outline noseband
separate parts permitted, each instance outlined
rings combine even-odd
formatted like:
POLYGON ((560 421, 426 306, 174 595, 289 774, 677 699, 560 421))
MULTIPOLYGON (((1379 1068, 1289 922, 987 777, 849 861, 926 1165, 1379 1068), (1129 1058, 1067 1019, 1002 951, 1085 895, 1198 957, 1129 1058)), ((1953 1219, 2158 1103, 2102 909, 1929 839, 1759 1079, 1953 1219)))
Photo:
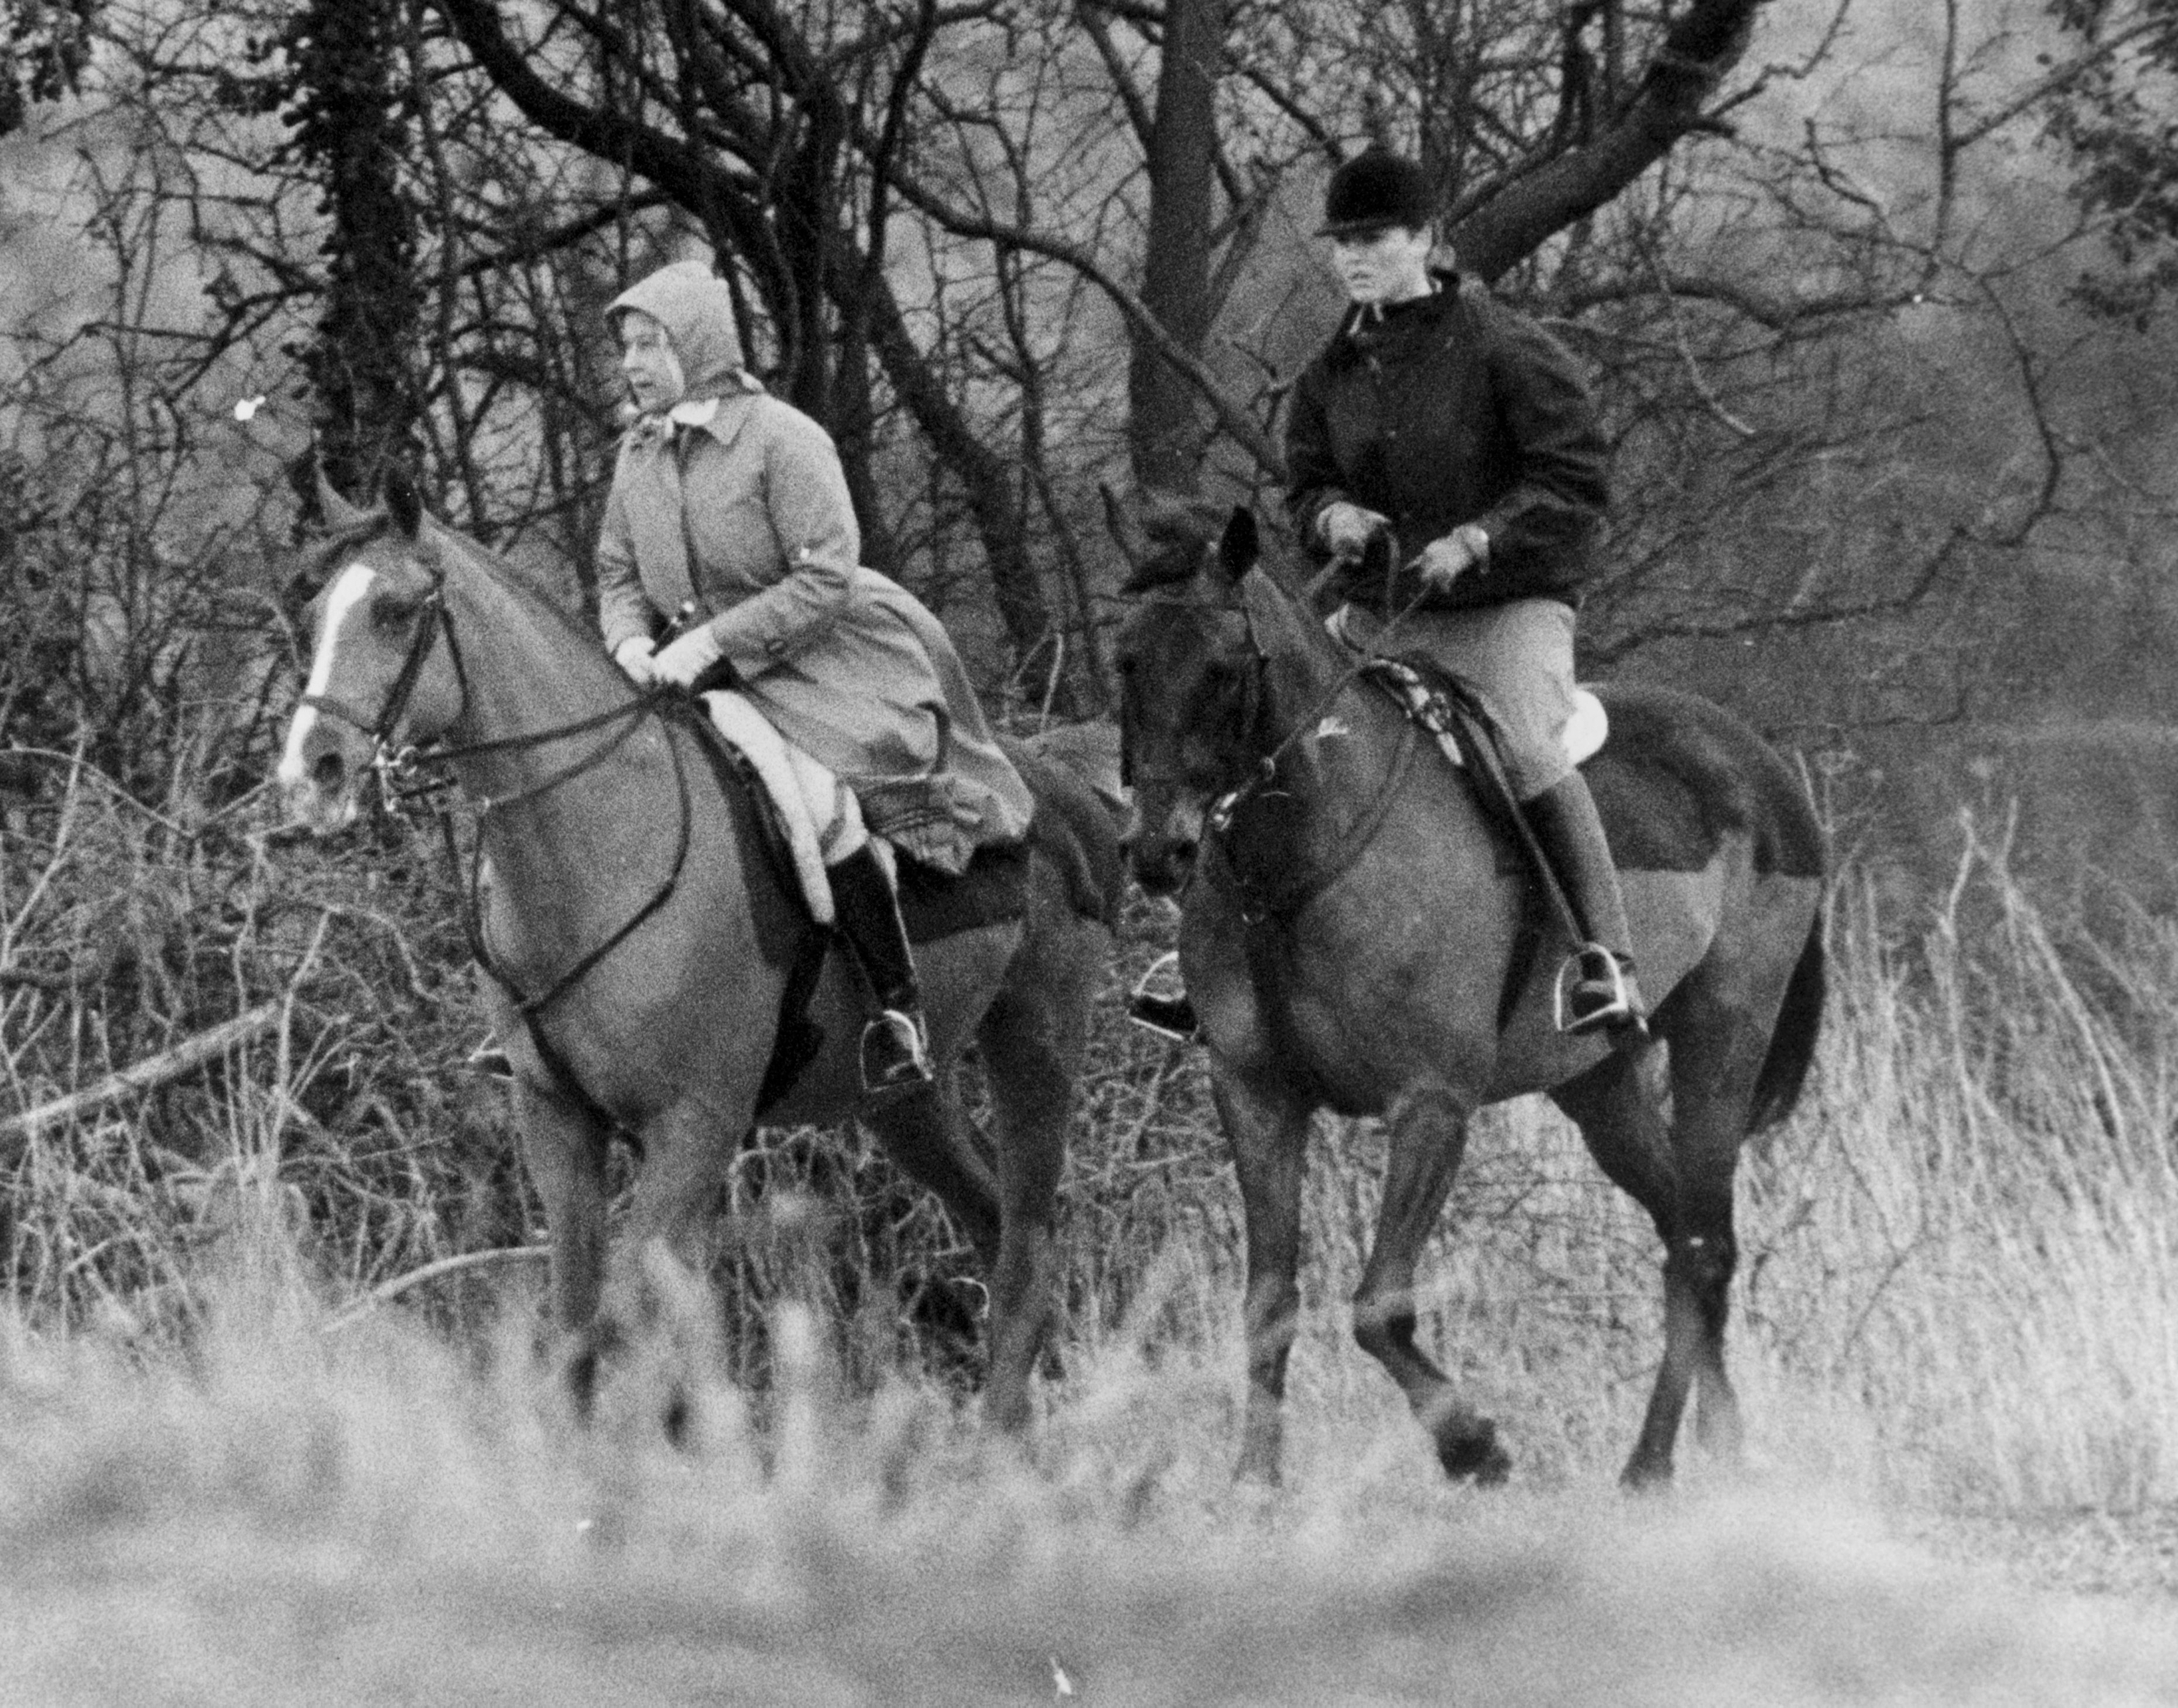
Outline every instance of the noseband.
MULTIPOLYGON (((411 783, 424 756, 413 743, 394 751, 391 735, 402 720, 435 642, 443 636, 454 671, 462 706, 466 709, 468 695, 468 675, 446 605, 444 571, 435 563, 425 564, 432 583, 419 605, 415 624, 402 664, 375 719, 369 719, 332 695, 303 693, 298 702, 333 716, 361 731, 373 746, 372 766, 380 783, 381 798, 391 807, 414 790, 411 783)), ((441 751, 430 757, 446 757, 441 751)))
MULTIPOLYGON (((536 747, 620 722, 621 729, 573 762, 512 795, 479 800, 479 829, 493 813, 545 794, 602 763, 630 739, 644 718, 696 703, 676 690, 654 688, 589 716, 534 731, 463 744, 391 745, 435 644, 442 636, 457 678, 461 716, 469 703, 469 678, 446 599, 446 572, 441 564, 419 553, 430 579, 400 670, 375 720, 368 720, 333 696, 304 693, 298 700, 360 730, 373 744, 373 764, 386 808, 400 813, 406 802, 447 786, 451 778, 414 781, 422 770, 466 758, 536 747)), ((441 813, 441 829, 462 898, 464 929, 474 960, 504 990, 528 1026, 547 1065, 568 1085, 576 1083, 556 1051, 536 1028, 535 1015, 571 988, 665 904, 675 892, 692 846, 694 813, 686 764, 679 744, 668 741, 677 793, 678 830, 670 871, 648 899, 602 941, 580 956, 544 990, 526 994, 491 950, 485 939, 480 901, 483 836, 477 837, 464 884, 450 814, 441 813)))

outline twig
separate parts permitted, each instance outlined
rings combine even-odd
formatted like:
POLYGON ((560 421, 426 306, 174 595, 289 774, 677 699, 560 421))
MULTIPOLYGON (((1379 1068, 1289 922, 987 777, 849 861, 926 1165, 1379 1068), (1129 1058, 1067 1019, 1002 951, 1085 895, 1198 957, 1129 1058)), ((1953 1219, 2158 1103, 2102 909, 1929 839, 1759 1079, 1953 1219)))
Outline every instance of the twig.
POLYGON ((550 1258, 551 1247, 539 1245, 494 1249, 453 1256, 434 1261, 379 1284, 361 1300, 324 1324, 320 1333, 329 1334, 340 1331, 419 1286, 445 1276, 503 1262, 534 1261, 550 1258))
POLYGON ((0 1123, 0 1168, 13 1167, 35 1130, 185 1076, 224 1055, 228 1050, 271 1028, 280 1019, 282 1005, 268 1002, 190 1037, 171 1048, 114 1073, 90 1087, 35 1107, 0 1123))

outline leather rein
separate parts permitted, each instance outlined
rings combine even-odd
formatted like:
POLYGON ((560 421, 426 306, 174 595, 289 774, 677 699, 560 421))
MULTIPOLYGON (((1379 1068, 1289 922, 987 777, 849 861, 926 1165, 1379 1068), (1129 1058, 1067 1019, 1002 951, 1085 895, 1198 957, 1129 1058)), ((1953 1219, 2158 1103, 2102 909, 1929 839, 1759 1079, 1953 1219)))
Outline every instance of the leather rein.
MULTIPOLYGON (((1235 589, 1250 660, 1236 722, 1243 744, 1266 743, 1245 780, 1212 799, 1205 815, 1206 838, 1222 843, 1221 856, 1240 894, 1243 917, 1251 925, 1277 916, 1290 916, 1342 878, 1376 837, 1410 770, 1419 746, 1415 721, 1403 716, 1398 746, 1365 810, 1322 861, 1299 868, 1290 879, 1272 889, 1245 878, 1230 851, 1244 832, 1243 814, 1250 802, 1276 797, 1300 800, 1291 789, 1279 786, 1281 764, 1294 746, 1321 721, 1352 685, 1378 672, 1382 661, 1365 655, 1344 668, 1304 715, 1294 720, 1283 734, 1270 739, 1261 728, 1269 717, 1271 659, 1260 635, 1246 579, 1235 589)), ((1385 627, 1387 633, 1419 607, 1426 589, 1393 616, 1385 627)), ((1311 585, 1310 596, 1339 567, 1336 561, 1311 585)), ((1152 780, 1175 780, 1152 774, 1152 780)))
POLYGON ((298 702, 347 722, 370 740, 382 807, 404 817, 409 803, 449 787, 454 780, 445 774, 417 780, 423 773, 467 758, 527 750, 619 724, 614 733, 573 762, 512 795, 479 799, 478 830, 464 879, 450 813, 436 813, 460 898, 464 933, 473 960, 505 992, 525 1022, 571 989, 670 900, 685 868, 692 840, 693 806, 681 745, 668 739, 676 786, 679 826, 670 869, 648 898, 600 943, 585 953, 542 991, 527 995, 486 941, 482 907, 483 828, 488 815, 546 795, 601 764, 628 742, 647 716, 665 717, 669 707, 687 703, 677 690, 652 689, 600 713, 545 729, 469 743, 393 744, 393 731, 400 725, 433 648, 442 638, 454 671, 462 712, 469 702, 469 676, 446 605, 445 570, 425 556, 432 585, 420 603, 403 663, 377 716, 369 719, 332 695, 304 693, 298 702))

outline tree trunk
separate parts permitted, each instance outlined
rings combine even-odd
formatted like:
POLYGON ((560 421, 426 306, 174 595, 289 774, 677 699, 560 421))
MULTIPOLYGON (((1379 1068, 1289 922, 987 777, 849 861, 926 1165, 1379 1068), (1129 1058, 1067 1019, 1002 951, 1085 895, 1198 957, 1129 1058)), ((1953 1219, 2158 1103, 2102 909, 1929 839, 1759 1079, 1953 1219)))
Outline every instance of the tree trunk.
POLYGON ((300 154, 323 187, 330 228, 322 248, 327 271, 324 312, 303 362, 315 393, 318 453, 323 470, 337 489, 353 495, 373 486, 388 462, 407 454, 420 408, 407 359, 418 347, 422 290, 414 271, 415 217, 399 185, 400 162, 407 146, 403 0, 309 0, 291 25, 286 42, 294 68, 295 95, 288 116, 300 154))
MULTIPOLYGON (((1150 206, 1142 300, 1158 322, 1188 354, 1199 357, 1214 313, 1210 280, 1217 134, 1216 96, 1223 63, 1227 0, 1168 0, 1152 133, 1147 151, 1150 206)), ((1130 369, 1130 451, 1136 485, 1194 491, 1207 436, 1198 388, 1145 337, 1136 335, 1130 369)))

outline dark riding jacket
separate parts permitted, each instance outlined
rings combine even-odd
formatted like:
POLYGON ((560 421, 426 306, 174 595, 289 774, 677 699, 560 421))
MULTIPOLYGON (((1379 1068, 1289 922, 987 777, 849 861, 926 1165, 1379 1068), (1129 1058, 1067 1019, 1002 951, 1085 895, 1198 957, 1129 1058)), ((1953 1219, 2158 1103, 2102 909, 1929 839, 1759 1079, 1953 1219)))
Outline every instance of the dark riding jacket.
MULTIPOLYGON (((1587 389, 1566 348, 1541 328, 1474 283, 1442 273, 1436 293, 1377 312, 1358 307, 1296 383, 1287 430, 1288 505, 1303 541, 1320 561, 1328 556, 1316 528, 1323 508, 1343 499, 1391 517, 1402 561, 1464 523, 1480 524, 1490 539, 1487 564, 1427 600, 1432 609, 1469 608, 1541 595, 1573 605, 1596 568, 1598 537, 1608 495, 1608 452, 1587 389)), ((1412 598, 1418 583, 1396 567, 1387 584, 1349 565, 1333 583, 1338 596, 1382 611, 1412 598)))

